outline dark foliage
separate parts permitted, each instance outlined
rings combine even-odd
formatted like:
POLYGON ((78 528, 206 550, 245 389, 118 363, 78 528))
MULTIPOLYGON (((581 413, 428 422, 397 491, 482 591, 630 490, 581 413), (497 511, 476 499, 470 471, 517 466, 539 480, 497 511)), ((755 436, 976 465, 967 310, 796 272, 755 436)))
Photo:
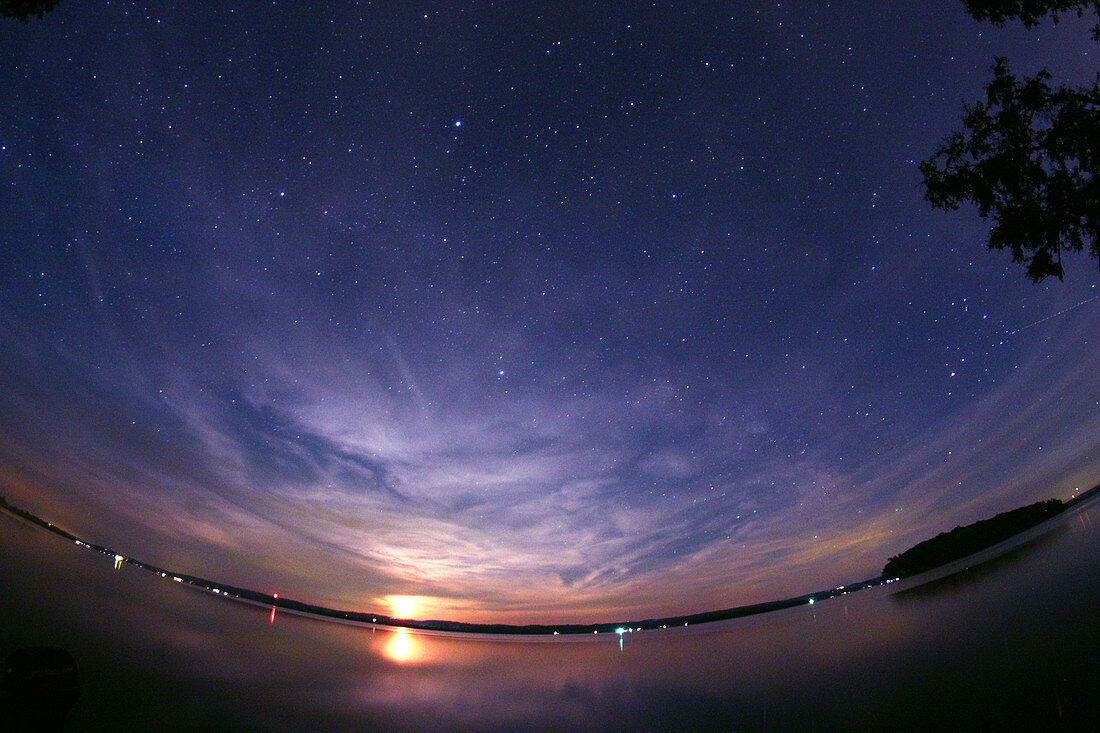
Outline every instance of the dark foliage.
POLYGON ((929 203, 948 211, 968 202, 977 206, 980 216, 994 219, 988 245, 992 249, 1010 249, 1016 262, 1027 262, 1027 274, 1036 283, 1050 276, 1063 277, 1062 250, 1080 252, 1087 247, 1090 255, 1100 261, 1100 183, 1095 174, 1100 162, 1100 78, 1085 89, 1051 88, 1046 71, 1022 82, 1009 72, 1005 58, 998 59, 994 68, 994 78, 987 87, 987 101, 966 107, 963 129, 943 142, 932 157, 920 164, 929 203))
MULTIPOLYGON (((1063 279, 1062 252, 1086 253, 1100 262, 1100 184, 1095 176, 1100 165, 1100 74, 1089 87, 1052 87, 1046 70, 1022 81, 1012 74, 1004 57, 996 60, 993 80, 986 86, 986 101, 964 107, 963 130, 948 137, 920 167, 927 200, 939 209, 952 210, 966 203, 976 206, 981 217, 993 222, 987 245, 991 249, 1009 249, 1015 262, 1027 263, 1027 275, 1036 283, 1050 276, 1063 279)), ((1044 15, 1100 9, 1100 2, 1064 2, 1060 0, 963 0, 972 16, 1001 24, 1007 19, 1018 19, 1030 27, 1044 15)))
POLYGON ((1062 512, 1066 506, 1059 500, 1052 499, 999 514, 994 517, 952 530, 920 543, 900 554, 889 559, 883 571, 883 578, 903 578, 935 568, 987 548, 1024 531, 1062 512))
MULTIPOLYGON (((1019 20, 1027 27, 1033 27, 1044 17, 1049 14, 1057 22, 1059 15, 1071 13, 1081 16, 1090 10, 1100 15, 1100 0, 963 0, 968 13, 977 20, 988 21, 998 26, 1009 20, 1019 20)), ((1094 38, 1098 30, 1093 28, 1094 38)))
POLYGON ((31 16, 41 19, 44 14, 54 8, 60 0, 0 0, 0 17, 14 18, 26 23, 31 16))

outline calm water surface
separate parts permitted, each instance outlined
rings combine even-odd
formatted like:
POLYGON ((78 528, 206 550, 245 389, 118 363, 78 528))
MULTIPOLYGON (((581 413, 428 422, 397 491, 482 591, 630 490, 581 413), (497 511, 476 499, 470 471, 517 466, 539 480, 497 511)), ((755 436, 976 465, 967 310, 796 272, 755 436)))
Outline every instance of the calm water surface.
POLYGON ((115 571, 112 562, 0 513, 0 655, 31 644, 68 648, 80 664, 81 694, 65 730, 454 730, 717 729, 724 730, 927 729, 947 726, 986 729, 1090 729, 1100 720, 1100 512, 1095 501, 1045 525, 1009 550, 989 554, 983 564, 775 613, 711 625, 615 636, 489 639, 348 626, 289 615, 230 602, 127 566, 115 571))

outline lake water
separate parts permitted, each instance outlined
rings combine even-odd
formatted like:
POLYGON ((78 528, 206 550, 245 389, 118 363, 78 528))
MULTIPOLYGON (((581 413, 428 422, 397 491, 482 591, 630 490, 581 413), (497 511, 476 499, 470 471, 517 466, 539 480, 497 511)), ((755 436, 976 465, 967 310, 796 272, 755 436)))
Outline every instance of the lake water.
POLYGON ((982 564, 773 613, 711 625, 597 637, 491 638, 421 633, 336 624, 287 614, 231 602, 111 561, 0 513, 0 655, 33 644, 65 647, 80 666, 81 696, 69 715, 65 730, 585 730, 589 729, 782 730, 979 728, 984 729, 1085 729, 1096 725, 1100 711, 1100 510, 1095 500, 1053 520, 982 564))

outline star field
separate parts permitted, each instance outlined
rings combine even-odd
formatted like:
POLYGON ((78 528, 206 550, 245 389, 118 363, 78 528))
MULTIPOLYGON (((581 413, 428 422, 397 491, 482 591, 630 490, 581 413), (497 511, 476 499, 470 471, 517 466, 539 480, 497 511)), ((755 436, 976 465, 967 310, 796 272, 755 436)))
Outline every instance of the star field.
POLYGON ((962 101, 978 98, 995 54, 1072 81, 1090 77, 1098 64, 1085 19, 1028 29, 979 25, 946 0, 917 8, 757 2, 713 10, 650 4, 561 4, 545 9, 487 3, 180 6, 64 2, 38 23, 4 22, 0 120, 0 478, 7 497, 88 537, 155 563, 337 607, 384 608, 387 596, 416 596, 425 614, 467 620, 533 620, 699 611, 812 590, 875 575, 889 555, 945 528, 1100 482, 1100 349, 1095 330, 1100 280, 1085 261, 1070 263, 1066 282, 1032 286, 1005 254, 984 250, 986 227, 971 210, 943 215, 922 202, 917 165, 958 122, 962 101))

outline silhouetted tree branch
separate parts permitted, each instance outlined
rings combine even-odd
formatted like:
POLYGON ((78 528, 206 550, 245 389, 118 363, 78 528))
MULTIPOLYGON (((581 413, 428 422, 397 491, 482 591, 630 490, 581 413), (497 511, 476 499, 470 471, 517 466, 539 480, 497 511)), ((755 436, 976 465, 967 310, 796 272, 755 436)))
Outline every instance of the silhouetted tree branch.
POLYGON ((0 0, 0 16, 17 19, 27 24, 29 16, 33 16, 41 19, 43 14, 51 10, 58 4, 59 0, 0 0))
MULTIPOLYGON (((1073 13, 1080 17, 1090 10, 1100 16, 1100 0, 962 0, 968 13, 977 20, 987 21, 1001 27, 1007 20, 1020 20, 1027 28, 1034 27, 1044 17, 1049 14, 1054 22, 1058 21, 1060 14, 1073 13)), ((1100 25, 1093 28, 1093 38, 1099 40, 1100 25)))
MULTIPOLYGON (((1052 275, 1063 279, 1062 252, 1087 252, 1100 263, 1100 186, 1095 175, 1100 164, 1100 73, 1089 87, 1050 87, 1051 75, 1045 71, 1021 80, 1012 74, 1004 57, 996 59, 993 80, 986 86, 986 101, 964 107, 963 130, 948 137, 920 167, 927 200, 939 209, 952 210, 964 204, 975 204, 981 217, 994 223, 987 242, 990 249, 1008 249, 1016 262, 1027 262, 1027 275, 1036 283, 1052 275)), ((972 16, 999 24, 1014 17, 1031 26, 1044 14, 1100 8, 1100 0, 1079 3, 1054 0, 963 0, 972 16)))

